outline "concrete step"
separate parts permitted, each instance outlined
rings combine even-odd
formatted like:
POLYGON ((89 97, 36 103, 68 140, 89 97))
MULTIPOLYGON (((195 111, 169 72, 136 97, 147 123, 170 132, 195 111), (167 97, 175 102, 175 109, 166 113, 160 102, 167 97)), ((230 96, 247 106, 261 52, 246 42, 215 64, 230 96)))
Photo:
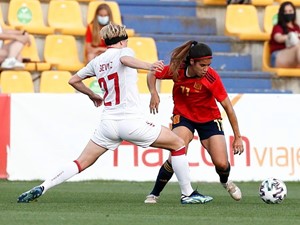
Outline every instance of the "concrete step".
MULTIPOLYGON (((211 66, 216 70, 223 71, 251 71, 252 69, 252 60, 251 55, 247 54, 229 53, 215 53, 214 52, 211 66)), ((164 64, 169 64, 170 60, 170 52, 162 51, 158 50, 158 55, 159 59, 164 60, 164 64)))
POLYGON ((174 36, 178 34, 201 35, 216 35, 217 32, 216 27, 216 18, 208 18, 186 17, 181 17, 175 16, 177 17, 163 16, 143 16, 123 15, 123 23, 128 27, 134 29, 136 33, 144 33, 163 34, 167 34, 171 36, 174 36))
POLYGON ((228 78, 224 77, 226 78, 222 78, 222 80, 226 89, 272 89, 272 83, 270 79, 264 79, 246 78, 228 78))
POLYGON ((227 91, 229 93, 245 93, 262 94, 293 94, 293 92, 289 90, 285 90, 269 89, 264 89, 248 88, 241 88, 243 89, 237 88, 228 88, 227 91))
POLYGON ((217 71, 219 75, 223 78, 247 78, 264 79, 271 79, 275 77, 276 76, 272 73, 259 71, 217 71))
MULTIPOLYGON (((178 41, 164 41, 156 40, 156 44, 158 51, 167 52, 171 53, 170 52, 172 51, 177 47, 185 43, 186 42, 178 41)), ((230 52, 231 50, 231 44, 227 42, 215 42, 211 41, 213 42, 205 42, 205 44, 209 45, 213 52, 230 52)))
POLYGON ((196 1, 186 1, 170 0, 166 1, 156 0, 129 0, 131 1, 125 0, 116 0, 116 2, 118 2, 121 12, 122 15, 157 15, 174 16, 178 16, 195 17, 196 15, 196 8, 197 6, 196 1))

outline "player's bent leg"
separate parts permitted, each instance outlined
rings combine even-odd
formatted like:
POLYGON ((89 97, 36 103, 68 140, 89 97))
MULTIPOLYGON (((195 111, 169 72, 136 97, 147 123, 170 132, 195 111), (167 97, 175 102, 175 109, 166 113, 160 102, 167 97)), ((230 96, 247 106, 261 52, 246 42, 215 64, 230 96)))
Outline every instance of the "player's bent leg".
POLYGON ((22 203, 28 203, 33 201, 37 199, 49 189, 60 184, 69 179, 83 170, 87 168, 93 164, 107 149, 104 148, 96 144, 92 141, 89 141, 87 145, 84 150, 76 161, 70 162, 65 165, 42 183, 41 185, 37 186, 26 192, 25 192, 19 196, 17 202, 22 203))
POLYGON ((79 163, 81 170, 82 171, 94 164, 97 159, 103 154, 107 151, 107 149, 97 144, 91 140, 90 140, 83 151, 80 155, 76 160, 79 163))
POLYGON ((176 150, 184 146, 184 142, 179 136, 174 133, 169 129, 163 126, 162 126, 160 134, 153 144, 152 142, 151 146, 153 147, 162 148, 164 149, 171 150, 171 151, 176 150))
POLYGON ((226 142, 224 136, 225 135, 214 135, 209 138, 205 140, 202 140, 202 145, 206 148, 210 155, 212 159, 213 164, 215 165, 216 171, 219 176, 220 180, 220 182, 234 200, 238 201, 242 198, 242 194, 240 189, 233 182, 228 180, 230 173, 230 163, 228 162, 228 158, 226 146, 226 142))
POLYGON ((193 190, 190 177, 188 161, 186 155, 186 151, 184 141, 174 133, 167 128, 163 127, 161 132, 159 136, 152 146, 159 147, 171 150, 171 157, 172 165, 180 186, 182 195, 188 199, 182 204, 196 204, 203 203, 203 199, 200 198, 200 194, 193 190))

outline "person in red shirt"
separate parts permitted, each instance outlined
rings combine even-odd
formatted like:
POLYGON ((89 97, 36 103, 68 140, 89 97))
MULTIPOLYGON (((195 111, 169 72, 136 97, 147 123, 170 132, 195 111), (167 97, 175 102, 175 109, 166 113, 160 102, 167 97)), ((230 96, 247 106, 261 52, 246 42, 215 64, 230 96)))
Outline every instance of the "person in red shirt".
POLYGON ((272 67, 291 68, 295 68, 300 67, 300 47, 299 40, 300 28, 296 21, 296 8, 292 2, 286 1, 288 2, 283 2, 280 6, 278 14, 278 23, 274 26, 271 34, 271 38, 269 42, 271 57, 270 61, 272 67))
MULTIPOLYGON (((221 183, 234 200, 240 200, 242 196, 240 189, 231 181, 228 180, 230 169, 227 152, 226 143, 222 126, 222 120, 220 112, 216 103, 216 99, 222 105, 229 119, 234 135, 233 148, 234 154, 241 154, 244 149, 236 115, 230 100, 223 84, 218 74, 210 65, 212 61, 212 50, 205 44, 194 41, 190 41, 173 50, 170 65, 165 66, 161 72, 149 73, 147 79, 148 84, 151 95, 150 106, 151 113, 158 113, 159 97, 156 88, 156 79, 173 79, 174 83, 173 90, 173 98, 174 104, 172 122, 172 131, 183 139, 187 148, 194 137, 195 129, 198 133, 202 146, 207 150, 210 155, 221 183)), ((154 188, 146 198, 145 203, 156 203, 160 194, 164 187, 171 178, 173 174, 172 164, 170 158, 161 166, 154 188)))
POLYGON ((87 27, 85 41, 85 58, 87 62, 91 61, 94 58, 105 51, 106 49, 106 45, 104 41, 100 36, 100 30, 111 21, 112 21, 112 12, 110 8, 107 4, 103 3, 98 6, 95 12, 94 18, 91 22, 87 27))

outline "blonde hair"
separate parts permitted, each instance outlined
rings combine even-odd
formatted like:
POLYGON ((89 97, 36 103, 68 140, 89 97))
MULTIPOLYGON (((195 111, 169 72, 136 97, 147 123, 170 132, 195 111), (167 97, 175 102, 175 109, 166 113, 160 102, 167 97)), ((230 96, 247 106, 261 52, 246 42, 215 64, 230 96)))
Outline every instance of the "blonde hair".
POLYGON ((109 21, 112 21, 113 23, 113 18, 111 9, 107 4, 103 3, 97 7, 97 8, 95 12, 94 17, 90 25, 91 26, 92 34, 92 46, 97 46, 99 45, 101 40, 100 31, 103 27, 98 21, 97 18, 99 11, 104 10, 106 10, 109 17, 109 21))
POLYGON ((104 40, 109 39, 120 37, 128 37, 128 36, 125 29, 126 27, 123 25, 121 25, 110 23, 109 24, 105 26, 101 29, 100 34, 101 36, 104 40))

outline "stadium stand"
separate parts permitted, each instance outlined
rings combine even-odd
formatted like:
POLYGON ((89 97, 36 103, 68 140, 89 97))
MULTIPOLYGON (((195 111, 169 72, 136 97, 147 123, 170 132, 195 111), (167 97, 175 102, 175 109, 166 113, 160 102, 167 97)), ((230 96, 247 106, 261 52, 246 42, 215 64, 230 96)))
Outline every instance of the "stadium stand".
POLYGON ((41 6, 40 1, 25 0, 11 0, 9 4, 8 11, 8 21, 9 25, 13 26, 16 28, 25 30, 33 34, 40 34, 45 35, 54 33, 54 28, 49 27, 45 25, 43 18, 43 14, 41 6))
POLYGON ((63 34, 78 35, 82 36, 85 35, 86 29, 87 28, 83 25, 83 21, 80 6, 78 2, 76 1, 68 1, 52 0, 49 2, 48 17, 48 23, 50 27, 55 28, 55 31, 60 33, 63 34))
POLYGON ((273 27, 274 24, 277 23, 277 16, 279 9, 279 5, 269 5, 265 7, 264 14, 264 31, 268 33, 269 34, 271 34, 273 27))
MULTIPOLYGON (((274 1, 272 0, 251 0, 251 4, 255 6, 263 6, 272 5, 274 1)), ((203 0, 203 4, 206 5, 212 5, 225 6, 227 1, 225 0, 203 0)))
POLYGON ((282 76, 287 77, 299 77, 300 75, 300 69, 296 68, 275 68, 270 66, 270 53, 269 44, 266 40, 266 42, 264 42, 263 51, 263 55, 262 59, 263 63, 263 71, 276 73, 278 77, 279 76, 282 77, 282 76))
MULTIPOLYGON (((272 84, 279 88, 276 74, 282 70, 265 69, 262 58, 269 57, 263 54, 264 40, 240 40, 237 35, 228 36, 224 34, 225 24, 224 16, 227 10, 226 1, 214 0, 170 0, 166 1, 156 0, 120 0, 112 1, 78 0, 82 15, 81 20, 85 27, 93 16, 97 6, 103 2, 109 5, 113 11, 114 20, 131 28, 127 30, 130 36, 129 43, 132 37, 152 38, 156 47, 156 58, 161 59, 168 63, 171 51, 176 47, 189 40, 195 40, 207 43, 214 52, 212 65, 219 73, 228 91, 234 93, 290 93, 291 91, 283 89, 288 85, 282 85, 280 89, 272 88, 272 84)), ((2 0, 1 5, 3 15, 0 14, 0 21, 2 25, 8 24, 14 26, 8 18, 14 2, 24 2, 16 7, 19 11, 25 4, 32 14, 30 24, 38 18, 43 27, 49 32, 40 32, 44 29, 33 32, 26 28, 33 35, 37 42, 35 53, 28 53, 29 49, 25 49, 23 55, 26 59, 29 54, 32 61, 44 61, 51 65, 50 69, 72 71, 76 71, 83 66, 83 37, 79 35, 46 35, 53 33, 55 29, 45 25, 48 19, 48 11, 51 1, 15 0, 2 0), (65 40, 59 39, 55 42, 50 43, 48 39, 53 36, 57 37, 68 36, 73 47, 63 47, 65 40), (38 2, 37 10, 33 11, 31 4, 35 4, 38 2), (36 11, 42 11, 37 18, 36 11)), ((269 35, 271 28, 272 21, 267 15, 272 7, 278 6, 277 2, 269 0, 253 0, 256 12, 255 25, 261 32, 269 35), (260 27, 264 28, 264 33, 260 27)), ((139 71, 138 85, 141 92, 148 93, 144 71, 139 71)), ((41 71, 49 69, 42 69, 31 63, 31 69, 28 63, 26 69, 38 78, 41 71)), ((172 81, 158 82, 158 88, 161 84, 161 92, 170 93, 172 81)), ((23 23, 15 23, 19 29, 24 29, 29 23, 26 19, 27 14, 22 15, 23 23)), ((138 57, 140 49, 144 53, 149 53, 149 48, 137 47, 136 53, 138 57)), ((90 78, 83 81, 88 85, 93 86, 95 78, 90 78)), ((34 79, 36 87, 40 83, 38 79, 34 79)), ((150 60, 149 55, 145 58, 150 60)), ((250 27, 244 23, 243 26, 250 27)))
MULTIPOLYGON (((153 39, 149 37, 130 37, 128 40, 128 47, 133 49, 135 53, 135 57, 141 60, 149 62, 154 62, 158 60, 158 57, 156 45, 154 39, 153 39)), ((147 72, 142 70, 141 70, 140 72, 147 72)))
MULTIPOLYGON (((146 37, 152 37, 156 42, 158 53, 158 57, 168 63, 171 51, 176 47, 188 40, 195 40, 204 42, 210 45, 214 52, 212 66, 218 71, 222 78, 226 87, 229 92, 254 93, 290 93, 290 90, 280 90, 272 89, 272 81, 275 77, 273 72, 262 72, 261 69, 253 70, 253 57, 250 52, 243 52, 241 53, 233 51, 235 45, 244 45, 240 40, 230 36, 218 35, 216 16, 201 16, 201 12, 197 18, 196 8, 203 7, 203 1, 198 7, 196 2, 192 1, 185 2, 181 1, 172 1, 164 2, 156 0, 150 1, 132 1, 118 0, 120 7, 124 23, 136 30, 136 35, 146 37), (177 9, 180 9, 180 17, 174 13, 177 9), (133 13, 133 5, 137 8, 136 13, 133 13), (203 21, 198 23, 192 21, 203 21)), ((269 39, 269 34, 260 31, 265 39, 269 39)), ((214 13, 217 13, 219 9, 226 11, 226 7, 220 9, 221 6, 217 6, 214 13)), ((259 26, 258 16, 256 13, 256 26, 259 26)), ((252 41, 257 44, 256 40, 252 41)), ((164 84, 162 90, 164 91, 164 84)))
MULTIPOLYGON (((122 21, 121 15, 118 3, 114 1, 90 1, 88 5, 87 20, 87 24, 89 24, 92 20, 94 16, 97 6, 103 3, 107 4, 111 9, 112 11, 113 19, 114 23, 121 25, 123 24, 122 21)), ((134 29, 128 29, 127 27, 126 31, 129 37, 134 36, 135 33, 134 29)))
POLYGON ((69 71, 44 71, 41 73, 40 86, 40 93, 75 93, 75 89, 72 88, 68 83, 68 82, 72 75, 69 71))
POLYGON ((170 79, 166 80, 161 80, 160 85, 160 93, 172 93, 173 85, 173 80, 169 80, 170 79))
POLYGON ((147 84, 147 72, 138 72, 138 84, 139 92, 142 93, 149 93, 148 87, 147 84))
POLYGON ((84 79, 83 82, 86 86, 91 87, 91 86, 95 80, 97 83, 96 77, 89 77, 91 78, 84 79))
POLYGON ((25 45, 21 53, 22 56, 25 60, 26 58, 28 62, 25 63, 25 70, 30 71, 40 71, 49 70, 51 66, 50 63, 44 62, 41 60, 38 54, 38 51, 35 39, 36 38, 32 35, 30 35, 30 39, 31 43, 30 45, 25 45))
POLYGON ((228 5, 227 8, 226 12, 225 25, 225 34, 237 36, 240 40, 262 40, 260 41, 268 40, 270 37, 269 33, 263 32, 260 27, 256 7, 252 5, 228 5))
POLYGON ((52 69, 72 71, 77 71, 83 67, 85 65, 79 60, 78 50, 75 37, 71 35, 47 35, 45 40, 44 57, 45 61, 51 64, 52 68, 52 69))
POLYGON ((30 72, 26 71, 2 71, 0 80, 2 93, 33 93, 34 91, 34 87, 32 79, 30 72))

